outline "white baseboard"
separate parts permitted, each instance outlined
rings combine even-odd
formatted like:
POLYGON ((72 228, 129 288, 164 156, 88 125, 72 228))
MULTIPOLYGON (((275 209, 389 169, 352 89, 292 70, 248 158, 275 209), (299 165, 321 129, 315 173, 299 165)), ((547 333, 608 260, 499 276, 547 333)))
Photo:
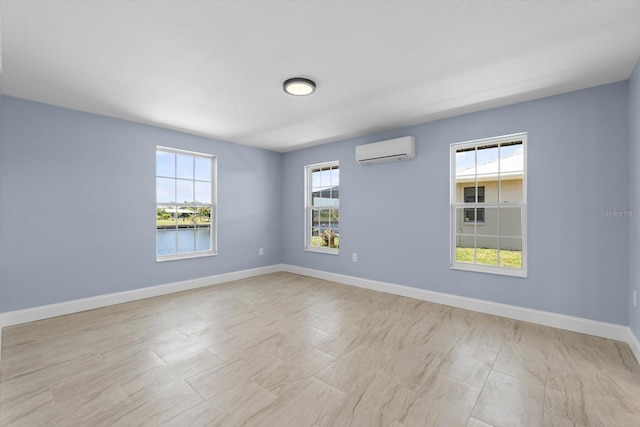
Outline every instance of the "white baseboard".
POLYGON ((44 319, 108 306, 177 292, 209 286, 260 275, 283 271, 282 266, 278 264, 269 266, 250 269, 177 282, 92 297, 36 307, 8 312, 0 314, 0 328, 44 319))
POLYGON ((640 362, 640 342, 636 336, 631 329, 632 328, 628 328, 629 330, 629 337, 627 341, 634 355, 638 362, 639 364, 640 362))
POLYGON ((640 362, 640 342, 628 326, 614 324, 554 313, 437 292, 411 287, 284 264, 268 266, 166 284, 42 306, 8 312, 0 314, 0 340, 2 328, 29 322, 157 296, 199 288, 266 274, 283 271, 392 294, 451 306, 484 313, 592 335, 628 343, 639 364, 640 362))
POLYGON ((284 271, 349 285, 451 306, 489 314, 538 324, 620 341, 627 342, 631 348, 639 364, 640 362, 640 345, 637 339, 628 326, 596 321, 588 319, 510 305, 426 290, 412 287, 394 284, 295 266, 285 264, 283 267, 284 271))

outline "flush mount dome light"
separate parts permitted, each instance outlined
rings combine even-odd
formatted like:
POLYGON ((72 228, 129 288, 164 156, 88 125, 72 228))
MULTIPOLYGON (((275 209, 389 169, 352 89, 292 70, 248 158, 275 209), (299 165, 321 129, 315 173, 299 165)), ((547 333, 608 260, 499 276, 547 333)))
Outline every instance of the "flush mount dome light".
POLYGON ((283 84, 283 88, 285 92, 291 95, 298 96, 304 96, 312 94, 315 90, 316 86, 315 82, 309 79, 298 77, 287 79, 283 84))

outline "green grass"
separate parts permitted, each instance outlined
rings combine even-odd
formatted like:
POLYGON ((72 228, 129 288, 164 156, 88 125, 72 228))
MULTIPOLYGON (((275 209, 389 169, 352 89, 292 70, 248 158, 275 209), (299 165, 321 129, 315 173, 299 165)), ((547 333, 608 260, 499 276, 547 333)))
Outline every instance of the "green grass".
MULTIPOLYGON (((167 219, 156 219, 156 226, 167 226, 176 224, 176 219, 172 218, 167 219)), ((189 225, 193 224, 193 220, 186 218, 180 218, 177 220, 178 225, 189 225)), ((210 224, 211 222, 209 218, 198 218, 197 221, 198 224, 210 224)))
MULTIPOLYGON (((500 250, 500 266, 515 268, 522 268, 522 255, 521 251, 505 250, 500 250)), ((498 265, 497 260, 497 249, 477 248, 476 251, 476 263, 486 265, 498 265)), ((458 247, 456 250, 456 260, 459 262, 466 262, 473 263, 474 252, 474 248, 468 248, 458 247)))

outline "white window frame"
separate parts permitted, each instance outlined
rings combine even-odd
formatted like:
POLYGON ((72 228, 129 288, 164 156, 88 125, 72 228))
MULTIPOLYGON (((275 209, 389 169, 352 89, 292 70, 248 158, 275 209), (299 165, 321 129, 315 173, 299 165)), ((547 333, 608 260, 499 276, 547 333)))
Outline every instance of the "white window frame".
MULTIPOLYGON (((178 149, 162 146, 156 146, 155 153, 163 152, 186 155, 196 157, 205 158, 211 160, 211 204, 193 203, 193 207, 209 207, 211 210, 211 233, 210 250, 168 255, 158 255, 157 243, 157 231, 156 234, 156 243, 155 248, 156 258, 156 262, 161 262, 213 256, 217 255, 217 157, 214 155, 178 149)), ((157 211, 158 206, 172 207, 182 203, 159 203, 156 195, 156 201, 155 208, 157 211)), ((159 176, 156 168, 156 179, 164 176, 159 176)), ((193 183, 198 181, 194 178, 193 183)), ((166 178, 176 178, 174 177, 163 177, 166 178)))
MULTIPOLYGON (((461 270, 495 274, 526 278, 527 274, 527 187, 528 183, 527 174, 527 132, 455 143, 450 145, 450 269, 461 270), (500 200, 495 203, 487 203, 485 194, 485 202, 472 204, 463 202, 456 202, 456 152, 460 149, 478 147, 494 144, 504 144, 514 141, 522 141, 523 153, 523 187, 522 202, 511 202, 505 203, 500 200), (522 263, 520 269, 516 268, 461 262, 456 261, 456 208, 472 208, 474 207, 490 208, 511 207, 521 207, 521 215, 522 263)), ((467 223, 474 226, 474 238, 478 233, 476 227, 482 225, 477 223, 467 223)), ((499 261, 499 245, 500 239, 499 229, 500 225, 498 219, 498 263, 499 261)), ((476 175, 476 187, 478 184, 478 180, 476 175)), ((500 189, 500 180, 498 185, 500 189)))
POLYGON ((339 248, 322 247, 312 246, 312 213, 314 209, 320 209, 317 207, 312 207, 312 195, 313 191, 312 186, 312 173, 314 170, 332 167, 337 167, 340 172, 340 168, 339 161, 330 161, 332 162, 327 162, 309 165, 305 166, 305 177, 304 181, 305 189, 305 218, 304 225, 305 229, 304 233, 305 237, 304 251, 335 255, 339 255, 339 248))

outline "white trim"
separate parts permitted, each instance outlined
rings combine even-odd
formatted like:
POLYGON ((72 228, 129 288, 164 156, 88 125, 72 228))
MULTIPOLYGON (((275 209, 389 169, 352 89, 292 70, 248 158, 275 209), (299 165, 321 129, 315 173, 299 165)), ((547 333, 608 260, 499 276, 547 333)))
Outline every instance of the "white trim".
POLYGON ((448 267, 452 270, 456 270, 479 273, 483 273, 508 276, 518 278, 527 278, 527 273, 520 269, 505 267, 485 266, 487 265, 469 263, 461 262, 455 262, 455 265, 448 267))
POLYGON ((281 265, 277 264, 272 266, 261 267, 177 282, 91 297, 53 304, 8 312, 0 314, 0 327, 5 327, 93 309, 117 304, 199 288, 220 284, 226 282, 277 272, 283 271, 281 265))
POLYGON ((640 344, 628 326, 615 324, 527 308, 432 291, 401 285, 350 276, 284 264, 283 271, 331 281, 343 284, 417 299, 479 312, 543 325, 620 341, 627 342, 631 348, 639 364, 640 362, 640 344))
POLYGON ((310 246, 304 249, 304 250, 308 252, 322 253, 330 255, 339 255, 339 249, 337 248, 332 248, 318 247, 310 246))
POLYGON ((160 256, 156 256, 156 262, 160 263, 163 262, 173 261, 185 259, 189 259, 207 257, 217 256, 217 253, 213 251, 204 251, 200 252, 193 252, 182 254, 170 255, 160 256))
POLYGON ((628 331, 628 339, 626 340, 632 351, 639 364, 640 362, 640 342, 638 338, 631 329, 629 326, 628 331))
POLYGON ((2 328, 29 322, 157 296, 220 284, 226 282, 282 271, 331 281, 343 284, 422 300, 489 314, 592 335, 624 342, 628 344, 636 359, 640 364, 640 342, 629 327, 621 325, 504 304, 421 289, 412 287, 339 274, 285 264, 273 265, 144 288, 20 310, 0 314, 0 341, 2 328))
POLYGON ((213 158, 217 155, 186 150, 166 146, 156 145, 156 151, 162 151, 172 153, 188 155, 198 157, 209 158, 213 158))

